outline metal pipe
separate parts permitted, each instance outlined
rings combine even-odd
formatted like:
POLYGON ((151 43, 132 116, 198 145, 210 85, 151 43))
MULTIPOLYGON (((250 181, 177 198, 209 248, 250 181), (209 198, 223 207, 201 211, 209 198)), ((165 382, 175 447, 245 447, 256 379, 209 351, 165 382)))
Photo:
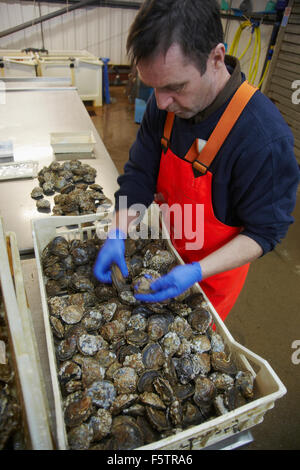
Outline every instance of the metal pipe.
MULTIPOLYGON (((42 43, 42 47, 43 51, 45 49, 44 38, 43 28, 43 24, 42 22, 40 23, 41 27, 41 33, 42 43)), ((41 9, 40 0, 39 3, 39 14, 41 19, 42 14, 41 13, 41 9)))
POLYGON ((109 7, 129 8, 136 9, 140 8, 141 3, 136 2, 116 1, 86 0, 84 1, 77 2, 74 4, 70 4, 66 7, 48 14, 39 17, 0 32, 0 38, 1 38, 19 31, 51 19, 77 9, 96 3, 98 3, 98 6, 109 7))

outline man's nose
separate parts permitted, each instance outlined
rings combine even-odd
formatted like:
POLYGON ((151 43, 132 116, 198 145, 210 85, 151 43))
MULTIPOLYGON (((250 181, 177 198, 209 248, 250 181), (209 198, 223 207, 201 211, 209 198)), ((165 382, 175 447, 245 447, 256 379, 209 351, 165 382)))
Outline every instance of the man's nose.
POLYGON ((170 94, 170 93, 165 92, 155 89, 155 94, 158 108, 162 110, 166 110, 173 102, 173 98, 170 94))

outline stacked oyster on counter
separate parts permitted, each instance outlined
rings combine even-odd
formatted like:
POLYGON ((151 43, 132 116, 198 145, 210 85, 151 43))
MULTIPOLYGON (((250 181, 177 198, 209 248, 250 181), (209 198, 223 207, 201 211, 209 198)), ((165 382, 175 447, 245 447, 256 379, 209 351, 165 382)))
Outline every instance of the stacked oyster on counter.
POLYGON ((76 240, 68 241, 59 235, 47 245, 42 254, 42 262, 45 278, 51 326, 54 334, 58 374, 63 400, 64 415, 70 449, 133 449, 161 439, 237 408, 253 398, 253 376, 247 371, 241 371, 226 352, 226 347, 221 337, 212 327, 212 317, 209 307, 201 294, 187 292, 178 298, 163 303, 149 304, 138 302, 133 295, 135 291, 147 291, 152 280, 170 271, 176 263, 174 255, 167 249, 165 240, 126 239, 126 257, 129 273, 126 282, 116 286, 99 283, 93 275, 93 266, 97 253, 103 242, 97 238, 84 241, 76 240))
POLYGON ((0 294, 0 340, 5 351, 2 356, 5 356, 5 361, 0 353, 0 450, 22 449, 26 448, 24 427, 23 425, 22 410, 18 394, 16 378, 13 366, 13 360, 11 353, 9 338, 9 334, 4 315, 4 307, 2 302, 1 293, 0 294))
POLYGON ((73 160, 62 163, 53 162, 47 167, 43 167, 38 174, 38 178, 40 186, 36 186, 31 193, 31 197, 37 200, 36 206, 39 211, 46 212, 50 212, 51 208, 50 201, 43 196, 51 196, 58 192, 54 197, 53 215, 80 215, 96 213, 99 206, 104 204, 111 205, 111 201, 103 194, 103 189, 100 185, 95 184, 96 170, 89 165, 85 164, 78 160, 73 160))

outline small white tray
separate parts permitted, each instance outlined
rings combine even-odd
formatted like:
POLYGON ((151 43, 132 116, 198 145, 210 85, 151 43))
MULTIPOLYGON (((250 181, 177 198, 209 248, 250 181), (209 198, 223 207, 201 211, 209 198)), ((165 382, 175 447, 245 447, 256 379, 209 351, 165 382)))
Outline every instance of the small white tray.
POLYGON ((66 153, 91 153, 93 150, 96 142, 92 131, 83 131, 81 132, 66 132, 50 133, 50 139, 51 145, 55 154, 66 153))

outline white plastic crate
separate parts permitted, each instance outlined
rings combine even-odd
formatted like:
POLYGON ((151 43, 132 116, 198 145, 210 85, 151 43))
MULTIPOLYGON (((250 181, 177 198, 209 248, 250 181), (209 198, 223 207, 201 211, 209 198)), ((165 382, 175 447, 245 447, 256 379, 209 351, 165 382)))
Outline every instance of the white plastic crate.
POLYGON ((67 77, 71 79, 72 85, 77 87, 78 93, 83 101, 93 101, 95 106, 102 106, 102 62, 98 59, 92 56, 72 56, 62 55, 60 56, 56 56, 40 57, 38 61, 38 74, 43 77, 67 77))
POLYGON ((26 448, 36 450, 53 450, 53 443, 49 423, 49 413, 43 379, 36 342, 31 315, 27 302, 25 291, 20 258, 15 233, 11 232, 4 234, 1 218, 0 220, 0 280, 6 318, 11 340, 10 346, 17 379, 16 383, 21 407, 23 407, 23 423, 26 448))
MULTIPOLYGON (((249 370, 255 378, 255 398, 250 402, 228 413, 198 425, 166 438, 141 447, 138 450, 188 450, 205 448, 237 433, 248 429, 261 422, 267 410, 273 408, 275 401, 286 393, 286 389, 268 362, 238 343, 234 339, 203 292, 199 285, 195 284, 193 288, 194 292, 200 292, 204 295, 212 315, 216 330, 222 337, 226 345, 227 351, 231 353, 233 359, 240 370, 249 370)), ((82 239, 91 238, 96 231, 96 225, 99 218, 96 213, 88 216, 70 217, 54 217, 33 220, 33 238, 42 302, 44 321, 46 332, 47 344, 53 389, 53 398, 55 403, 56 421, 56 431, 57 445, 59 449, 67 449, 66 432, 62 407, 60 389, 57 377, 57 370, 52 332, 49 321, 49 315, 45 285, 41 262, 41 254, 46 245, 57 235, 62 235, 68 240, 75 238, 82 239), (68 231, 67 226, 73 228, 68 231)), ((154 223, 158 220, 157 213, 158 209, 156 205, 152 205, 150 213, 154 213, 154 223)), ((169 245, 180 263, 184 263, 168 239, 169 245)), ((164 238, 168 238, 166 230, 162 223, 162 233, 164 238)))
POLYGON ((20 58, 8 57, 3 57, 3 62, 4 66, 2 72, 4 78, 17 77, 22 77, 27 78, 32 77, 36 77, 36 68, 37 62, 34 58, 18 57, 20 58))

